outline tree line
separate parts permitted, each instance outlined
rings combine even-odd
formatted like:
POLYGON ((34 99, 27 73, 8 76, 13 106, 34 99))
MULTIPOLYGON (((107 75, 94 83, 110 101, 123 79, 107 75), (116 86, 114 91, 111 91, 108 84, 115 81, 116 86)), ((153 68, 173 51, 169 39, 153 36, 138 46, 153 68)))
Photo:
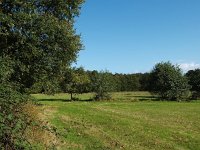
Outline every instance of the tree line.
POLYGON ((169 62, 162 62, 155 65, 151 72, 147 73, 138 73, 128 74, 112 73, 108 71, 99 71, 95 70, 91 71, 84 70, 82 67, 78 68, 68 68, 65 72, 63 77, 55 84, 55 80, 54 82, 48 84, 43 82, 39 83, 35 83, 34 86, 29 89, 31 93, 43 93, 50 94, 62 92, 71 94, 71 98, 73 101, 73 94, 77 94, 93 92, 96 93, 95 99, 104 99, 109 98, 109 92, 137 91, 149 91, 153 93, 158 95, 161 99, 170 100, 192 99, 196 99, 199 97, 200 89, 200 69, 193 70, 189 70, 185 75, 180 68, 176 65, 174 65, 169 62), (41 86, 41 84, 45 84, 45 86, 41 86), (104 94, 108 96, 103 96, 104 94))
POLYGON ((75 93, 84 93, 93 92, 95 91, 95 87, 101 75, 106 77, 105 81, 102 82, 106 82, 111 84, 109 85, 113 92, 128 91, 143 91, 147 90, 148 92, 149 84, 148 86, 149 73, 138 73, 128 74, 112 73, 108 71, 99 71, 95 70, 91 71, 83 70, 85 69, 81 67, 79 68, 73 68, 69 69, 65 72, 64 77, 60 80, 60 84, 58 83, 54 84, 54 81, 52 81, 52 90, 51 88, 47 88, 47 83, 42 82, 41 84, 39 82, 34 84, 33 87, 30 88, 32 93, 45 93, 49 94, 55 92, 69 92, 69 94, 72 89, 74 89, 75 93), (42 83, 46 85, 42 86, 41 86, 42 83))

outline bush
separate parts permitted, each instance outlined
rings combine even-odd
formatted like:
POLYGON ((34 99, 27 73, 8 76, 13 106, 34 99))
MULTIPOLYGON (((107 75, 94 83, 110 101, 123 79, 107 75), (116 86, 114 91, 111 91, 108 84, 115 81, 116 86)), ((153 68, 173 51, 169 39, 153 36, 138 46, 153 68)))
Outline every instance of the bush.
POLYGON ((100 92, 96 93, 95 97, 93 98, 98 101, 99 100, 110 100, 112 98, 110 93, 106 92, 102 92, 98 91, 100 92))
POLYGON ((56 136, 56 132, 51 128, 41 119, 35 103, 32 103, 32 99, 29 95, 24 95, 16 91, 13 85, 5 84, 0 84, 0 149, 4 150, 23 150, 38 149, 38 145, 41 145, 43 147, 47 147, 54 148, 56 144, 55 142, 57 137, 56 136), (44 136, 48 135, 48 139, 44 136))
POLYGON ((0 84, 0 147, 3 149, 13 149, 11 150, 30 148, 28 143, 24 137, 24 132, 28 124, 28 120, 27 119, 26 114, 22 113, 23 106, 26 102, 27 100, 27 96, 25 96, 13 89, 12 85, 6 84, 0 84))

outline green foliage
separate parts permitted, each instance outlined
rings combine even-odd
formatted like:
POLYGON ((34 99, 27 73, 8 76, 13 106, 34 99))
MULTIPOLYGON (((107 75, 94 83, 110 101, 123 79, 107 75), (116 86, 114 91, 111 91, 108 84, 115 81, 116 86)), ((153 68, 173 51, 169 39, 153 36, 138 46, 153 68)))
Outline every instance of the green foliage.
POLYGON ((7 82, 9 79, 13 72, 13 68, 12 68, 14 64, 13 63, 10 58, 6 57, 1 57, 0 55, 0 82, 7 82))
POLYGON ((88 85, 90 82, 90 80, 87 74, 82 67, 78 68, 74 68, 66 70, 64 77, 62 80, 60 84, 61 88, 64 92, 67 92, 71 94, 71 101, 73 98, 72 94, 74 93, 78 93, 79 94, 84 92, 87 91, 88 85))
POLYGON ((22 108, 23 106, 26 102, 28 97, 23 95, 15 90, 12 85, 1 83, 0 86, 0 146, 1 148, 14 149, 12 150, 19 149, 23 149, 28 146, 30 146, 24 137, 24 130, 26 129, 28 121, 26 115, 22 113, 22 108))
POLYGON ((60 86, 59 84, 59 80, 55 78, 57 77, 55 77, 50 79, 46 77, 48 76, 43 76, 43 78, 42 78, 36 82, 30 87, 32 88, 28 88, 26 91, 31 94, 36 93, 43 93, 47 94, 52 95, 56 93, 61 92, 60 86))
POLYGON ((95 74, 92 84, 93 89, 96 94, 95 99, 98 100, 107 100, 111 99, 111 95, 108 93, 114 91, 114 82, 112 74, 107 71, 102 71, 100 72, 95 74))
POLYGON ((27 119, 25 115, 26 114, 21 113, 23 104, 27 102, 27 96, 22 95, 21 93, 17 92, 18 88, 16 84, 14 83, 9 82, 9 80, 14 70, 12 68, 14 64, 13 63, 9 57, 0 57, 0 148, 5 149, 21 149, 28 146, 28 142, 24 139, 24 131, 26 127, 27 119))
POLYGON ((192 88, 191 87, 192 93, 192 99, 196 99, 200 97, 200 69, 195 69, 197 70, 191 70, 186 73, 186 77, 187 77, 189 81, 189 85, 190 84, 192 88))
POLYGON ((150 89, 150 81, 149 83, 150 79, 150 73, 143 73, 145 74, 140 74, 139 78, 140 84, 140 89, 138 90, 143 91, 149 91, 150 89))
POLYGON ((190 85, 189 87, 187 79, 183 76, 181 71, 179 67, 177 66, 172 65, 170 62, 163 62, 155 65, 155 66, 151 73, 150 78, 151 91, 159 95, 162 99, 171 100, 179 100, 183 99, 188 98, 190 92, 189 91, 190 85))
POLYGON ((23 112, 22 108, 29 98, 22 93, 26 92, 33 86, 42 88, 46 93, 52 93, 55 91, 52 91, 59 82, 64 70, 69 67, 71 63, 75 61, 78 53, 82 47, 80 36, 76 34, 74 27, 74 18, 79 15, 80 6, 83 2, 83 0, 78 0, 74 1, 70 0, 67 1, 63 0, 53 1, 55 0, 26 0, 22 1, 18 0, 1 0, 0 3, 0 148, 5 149, 21 150, 22 149, 31 149, 27 147, 28 143, 24 137, 24 132, 29 122, 27 122, 27 117, 23 112))
POLYGON ((49 80, 53 80, 58 79, 62 74, 63 70, 76 60, 77 54, 82 47, 80 40, 80 36, 75 33, 74 26, 74 19, 79 13, 80 6, 83 2, 83 0, 71 1, 60 0, 56 2, 52 0, 48 1, 44 0, 39 1, 35 0, 29 1, 30 0, 22 1, 12 1, 2 0, 0 6, 1 13, 0 14, 0 46, 1 50, 0 52, 0 56, 5 56, 9 57, 14 63, 14 72, 11 79, 12 81, 20 83, 22 92, 26 88, 30 87, 36 82, 40 82, 44 77, 49 80))
MULTIPOLYGON (((143 73, 129 74, 122 74, 114 73, 116 74, 111 73, 107 73, 109 74, 110 81, 112 82, 112 87, 111 91, 139 91, 144 90, 148 91, 149 89, 149 73, 141 74, 143 73)), ((89 78, 90 82, 86 84, 83 85, 85 86, 80 86, 83 92, 87 93, 88 92, 95 92, 96 88, 95 87, 97 82, 98 74, 100 74, 103 72, 99 72, 95 70, 91 71, 86 71, 82 70, 82 74, 86 74, 89 78)), ((67 90, 63 90, 64 92, 67 90)), ((67 76, 66 74, 65 76, 67 76)), ((61 89, 63 89, 62 87, 61 89)))

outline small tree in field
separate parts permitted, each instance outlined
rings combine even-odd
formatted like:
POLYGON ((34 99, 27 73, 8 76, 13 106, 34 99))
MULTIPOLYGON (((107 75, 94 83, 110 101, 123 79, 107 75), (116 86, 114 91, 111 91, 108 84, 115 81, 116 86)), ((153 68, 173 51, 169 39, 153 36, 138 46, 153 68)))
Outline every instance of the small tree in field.
POLYGON ((61 83, 61 87, 64 92, 66 92, 70 93, 71 99, 72 100, 74 100, 73 95, 75 93, 82 93, 84 92, 86 87, 85 85, 89 84, 90 82, 90 80, 88 76, 84 70, 84 69, 80 67, 81 68, 78 68, 68 69, 65 74, 64 80, 61 83))
POLYGON ((107 100, 111 99, 111 96, 109 92, 112 92, 114 88, 114 81, 111 73, 110 73, 106 71, 102 71, 98 73, 97 73, 94 78, 96 79, 93 82, 93 86, 92 84, 95 93, 96 93, 95 99, 98 100, 107 100))
POLYGON ((190 86, 188 84, 187 78, 184 77, 182 73, 180 68, 177 66, 173 65, 169 62, 163 62, 155 65, 154 69, 151 71, 150 78, 151 92, 158 94, 162 99, 171 100, 180 100, 186 98, 188 98, 190 92, 189 91, 190 86))

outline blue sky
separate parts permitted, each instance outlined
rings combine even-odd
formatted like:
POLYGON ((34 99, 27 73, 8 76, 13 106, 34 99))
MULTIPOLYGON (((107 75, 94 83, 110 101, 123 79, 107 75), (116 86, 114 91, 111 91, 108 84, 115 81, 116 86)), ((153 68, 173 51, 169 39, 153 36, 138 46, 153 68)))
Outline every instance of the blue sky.
POLYGON ((175 64, 179 64, 183 70, 193 69, 200 66, 200 0, 86 0, 86 2, 83 6, 80 17, 75 20, 77 20, 76 25, 77 33, 81 33, 83 43, 85 47, 83 51, 80 52, 78 57, 77 66, 82 66, 88 70, 104 70, 106 69, 114 73, 124 73, 147 72, 151 70, 156 63, 163 61, 170 61, 175 64))

